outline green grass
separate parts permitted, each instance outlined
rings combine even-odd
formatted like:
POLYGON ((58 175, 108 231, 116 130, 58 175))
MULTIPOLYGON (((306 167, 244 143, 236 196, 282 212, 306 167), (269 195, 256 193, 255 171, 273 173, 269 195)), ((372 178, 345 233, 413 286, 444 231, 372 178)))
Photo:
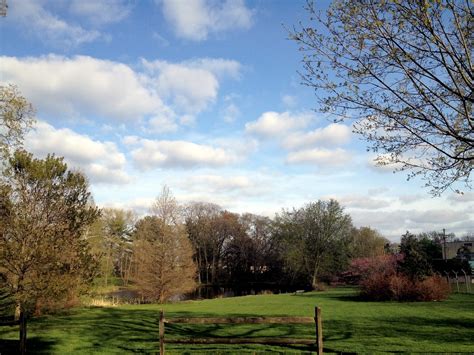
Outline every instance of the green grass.
MULTIPOLYGON (((62 315, 46 316, 32 320, 29 325, 29 349, 37 352, 62 354, 69 353, 99 354, 104 353, 153 353, 158 347, 158 311, 163 307, 167 316, 255 316, 313 316, 315 304, 322 308, 325 352, 370 353, 397 352, 446 353, 474 353, 474 295, 455 294, 447 301, 422 303, 362 302, 357 299, 353 289, 335 289, 324 292, 300 294, 264 295, 187 302, 163 305, 132 305, 109 308, 87 308, 75 309, 62 315)), ((202 337, 213 336, 269 336, 314 337, 314 327, 310 325, 269 325, 167 325, 166 332, 168 337, 176 337, 181 335, 202 337)), ((302 347, 229 346, 215 345, 205 348, 198 346, 180 346, 171 344, 166 347, 170 353, 240 353, 260 351, 305 352, 308 348, 302 347)), ((17 329, 13 327, 0 327, 0 354, 16 347, 17 329)))

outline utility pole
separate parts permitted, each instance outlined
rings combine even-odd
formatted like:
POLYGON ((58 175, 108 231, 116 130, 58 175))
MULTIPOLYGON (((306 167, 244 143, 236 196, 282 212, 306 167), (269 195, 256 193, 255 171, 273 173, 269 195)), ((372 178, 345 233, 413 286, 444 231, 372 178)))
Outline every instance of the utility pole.
POLYGON ((444 227, 443 230, 443 259, 444 259, 446 263, 447 262, 446 247, 446 235, 444 227))

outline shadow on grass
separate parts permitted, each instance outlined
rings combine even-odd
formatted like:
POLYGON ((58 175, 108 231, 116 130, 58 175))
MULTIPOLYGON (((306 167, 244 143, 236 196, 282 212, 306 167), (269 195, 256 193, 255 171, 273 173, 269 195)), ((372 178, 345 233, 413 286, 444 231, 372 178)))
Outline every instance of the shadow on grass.
MULTIPOLYGON (((118 353, 155 353, 159 350, 158 335, 158 320, 159 312, 155 310, 108 308, 97 308, 84 311, 73 311, 69 314, 64 314, 59 317, 46 317, 35 320, 34 326, 41 329, 51 337, 52 332, 62 327, 61 331, 54 336, 60 343, 57 347, 71 353, 113 352, 118 353), (74 334, 74 343, 73 348, 67 346, 69 334, 74 334), (66 338, 64 332, 68 333, 66 338)), ((267 337, 299 337, 310 339, 314 337, 314 326, 309 326, 294 324, 228 325, 212 324, 208 325, 166 324, 166 337, 170 339, 182 337, 189 338, 267 337)), ((195 348, 197 352, 217 350, 228 353, 234 348, 237 354, 248 349, 248 351, 264 352, 268 349, 277 352, 308 352, 313 349, 306 345, 272 346, 239 345, 235 347, 223 346, 192 346, 167 345, 168 349, 181 353, 195 348)), ((167 317, 195 317, 210 316, 213 314, 188 312, 168 312, 167 317)), ((231 318, 236 315, 226 315, 231 318)))
MULTIPOLYGON (((29 349, 44 353, 51 353, 47 350, 56 345, 70 353, 90 353, 97 352, 120 353, 155 353, 159 350, 158 337, 158 319, 159 313, 157 309, 92 308, 85 310, 74 310, 68 314, 50 318, 46 317, 33 320, 30 324, 44 332, 44 338, 29 338, 29 349), (68 348, 66 344, 74 336, 74 348, 68 348)), ((396 340, 400 345, 405 341, 428 341, 432 343, 449 345, 470 344, 474 328, 473 321, 469 317, 449 318, 440 313, 436 316, 423 316, 404 317, 392 314, 382 321, 378 318, 363 317, 352 320, 343 320, 329 319, 323 321, 325 348, 325 352, 332 353, 350 354, 341 350, 350 348, 346 340, 352 343, 360 338, 362 343, 368 339, 382 339, 396 340)), ((310 339, 314 338, 314 326, 293 324, 281 325, 272 324, 250 325, 215 325, 166 324, 166 334, 167 339, 182 337, 190 338, 249 337, 265 336, 270 337, 300 337, 310 339)), ((250 352, 263 353, 267 351, 278 352, 307 352, 313 349, 307 346, 263 346, 247 345, 232 346, 226 345, 220 346, 166 345, 171 353, 237 353, 250 352)), ((166 312, 165 317, 204 317, 217 315, 206 312, 171 312, 166 312)), ((3 353, 16 353, 14 342, 10 340, 0 341, 0 349, 7 349, 3 353)), ((334 293, 329 295, 319 294, 299 295, 295 297, 326 297, 331 298, 352 297, 352 295, 334 293)), ((229 314, 225 317, 248 316, 250 314, 229 314)))
MULTIPOLYGON (((38 337, 32 337, 27 340, 27 351, 33 353, 37 352, 46 353, 50 353, 52 347, 55 343, 52 341, 47 341, 38 337)), ((19 340, 5 339, 0 339, 0 352, 2 355, 9 354, 19 354, 19 340)))

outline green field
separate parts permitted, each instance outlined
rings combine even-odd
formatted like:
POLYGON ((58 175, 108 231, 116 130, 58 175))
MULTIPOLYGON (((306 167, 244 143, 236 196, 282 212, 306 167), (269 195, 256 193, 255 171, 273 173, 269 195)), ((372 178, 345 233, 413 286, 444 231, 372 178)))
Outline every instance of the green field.
MULTIPOLYGON (((455 294, 448 301, 423 303, 369 302, 358 301, 353 289, 334 289, 324 292, 299 294, 265 295, 185 302, 165 305, 131 305, 107 308, 87 308, 75 309, 61 315, 47 316, 31 320, 29 324, 29 350, 44 353, 64 354, 69 353, 153 353, 158 349, 158 311, 163 308, 167 316, 298 316, 313 316, 315 304, 322 308, 325 352, 372 353, 397 352, 446 353, 474 353, 474 295, 455 294)), ((269 325, 167 325, 167 336, 176 337, 181 335, 201 337, 214 336, 267 336, 314 337, 314 327, 310 325, 269 325)), ((171 353, 239 353, 264 351, 299 352, 308 351, 305 347, 293 347, 235 346, 213 345, 209 347, 168 345, 166 349, 171 353)), ((0 327, 0 353, 14 352, 17 336, 17 327, 0 327)))

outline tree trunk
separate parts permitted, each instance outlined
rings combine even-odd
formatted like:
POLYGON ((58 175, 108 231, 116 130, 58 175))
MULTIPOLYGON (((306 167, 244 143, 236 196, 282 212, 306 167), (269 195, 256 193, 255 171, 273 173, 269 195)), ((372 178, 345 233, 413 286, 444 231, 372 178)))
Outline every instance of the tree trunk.
POLYGON ((20 317, 21 305, 19 304, 18 303, 15 307, 14 319, 15 321, 19 321, 20 319, 20 317))
POLYGON ((205 264, 206 269, 205 271, 206 279, 206 283, 209 283, 209 263, 207 254, 207 250, 206 249, 204 250, 205 264))
POLYGON ((20 342, 19 347, 20 345, 19 352, 22 355, 26 354, 27 336, 27 323, 25 311, 23 310, 21 306, 20 307, 20 314, 19 318, 20 326, 19 330, 20 342))
POLYGON ((319 266, 318 262, 315 262, 315 265, 313 270, 312 281, 312 287, 315 291, 318 287, 318 272, 319 266))
POLYGON ((201 249, 198 247, 197 261, 198 267, 198 285, 201 285, 202 283, 201 275, 202 267, 201 249))

